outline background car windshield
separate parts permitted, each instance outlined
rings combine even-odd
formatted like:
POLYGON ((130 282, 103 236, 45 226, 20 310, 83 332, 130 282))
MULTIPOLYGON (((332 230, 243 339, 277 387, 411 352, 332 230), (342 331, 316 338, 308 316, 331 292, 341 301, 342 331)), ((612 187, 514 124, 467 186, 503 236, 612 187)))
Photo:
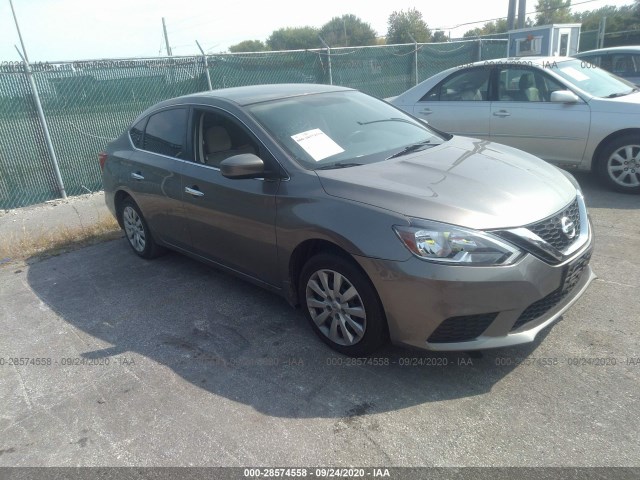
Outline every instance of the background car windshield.
POLYGON ((557 67, 552 68, 552 71, 584 91, 596 97, 608 97, 613 95, 629 93, 634 87, 634 85, 593 65, 583 60, 571 60, 564 62, 558 62, 557 67))
POLYGON ((420 144, 435 145, 445 141, 424 124, 381 101, 360 92, 348 91, 301 96, 253 105, 249 108, 253 115, 291 154, 305 169, 328 168, 336 164, 370 163, 380 161, 410 145, 420 144))

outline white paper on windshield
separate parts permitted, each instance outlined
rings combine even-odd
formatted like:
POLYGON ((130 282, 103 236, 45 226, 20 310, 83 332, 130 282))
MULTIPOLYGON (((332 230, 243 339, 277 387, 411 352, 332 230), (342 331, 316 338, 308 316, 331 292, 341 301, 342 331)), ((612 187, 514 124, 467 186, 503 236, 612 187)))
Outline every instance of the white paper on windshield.
POLYGON ((315 161, 319 161, 336 154, 344 152, 344 150, 321 130, 319 129, 313 129, 291 136, 291 138, 301 146, 315 161))
POLYGON ((567 67, 559 69, 564 73, 567 74, 575 80, 580 82, 581 81, 588 80, 589 78, 588 76, 573 67, 567 67))

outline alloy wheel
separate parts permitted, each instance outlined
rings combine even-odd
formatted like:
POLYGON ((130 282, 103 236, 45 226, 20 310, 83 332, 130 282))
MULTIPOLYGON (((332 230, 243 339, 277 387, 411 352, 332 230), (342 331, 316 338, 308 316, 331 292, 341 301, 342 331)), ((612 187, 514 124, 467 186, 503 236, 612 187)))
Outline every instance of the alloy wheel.
POLYGON ((333 270, 321 269, 312 274, 306 285, 306 304, 312 320, 323 335, 336 344, 344 346, 356 345, 365 335, 367 324, 366 313, 363 300, 353 284, 343 275, 333 270))
POLYGON ((623 187, 636 187, 640 186, 640 145, 625 145, 614 151, 610 156, 607 162, 607 172, 611 179, 617 184, 623 187))
POLYGON ((146 244, 146 236, 142 220, 134 208, 128 205, 124 208, 122 216, 126 235, 130 243, 136 252, 142 253, 144 251, 146 244))

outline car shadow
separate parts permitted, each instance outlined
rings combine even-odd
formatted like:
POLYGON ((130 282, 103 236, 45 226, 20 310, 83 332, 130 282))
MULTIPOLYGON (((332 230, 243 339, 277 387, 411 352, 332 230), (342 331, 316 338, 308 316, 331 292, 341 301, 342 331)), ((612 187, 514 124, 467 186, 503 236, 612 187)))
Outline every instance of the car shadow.
MULTIPOLYGON (((485 394, 517 365, 518 359, 529 357, 550 330, 541 333, 536 341, 529 345, 474 354, 458 353, 439 354, 388 346, 369 359, 352 359, 333 352, 316 337, 300 311, 293 310, 281 297, 173 252, 153 261, 140 260, 129 249, 123 238, 33 263, 29 267, 28 284, 42 301, 66 322, 93 337, 86 349, 77 353, 86 359, 127 358, 136 353, 167 367, 184 379, 213 394, 246 404, 267 415, 296 418, 323 417, 350 418, 372 413, 396 410, 427 402, 435 402, 485 394)), ((135 375, 153 378, 164 373, 142 371, 135 375)))

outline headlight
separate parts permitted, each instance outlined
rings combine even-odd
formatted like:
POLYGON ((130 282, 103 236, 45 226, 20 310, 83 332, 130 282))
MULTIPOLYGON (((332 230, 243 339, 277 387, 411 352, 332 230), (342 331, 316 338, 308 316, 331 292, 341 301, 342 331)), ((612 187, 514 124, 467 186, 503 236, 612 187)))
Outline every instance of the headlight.
POLYGON ((417 227, 394 226, 395 232, 413 254, 423 259, 435 262, 456 265, 511 265, 523 254, 520 250, 496 237, 486 233, 434 222, 425 222, 423 226, 417 227))

